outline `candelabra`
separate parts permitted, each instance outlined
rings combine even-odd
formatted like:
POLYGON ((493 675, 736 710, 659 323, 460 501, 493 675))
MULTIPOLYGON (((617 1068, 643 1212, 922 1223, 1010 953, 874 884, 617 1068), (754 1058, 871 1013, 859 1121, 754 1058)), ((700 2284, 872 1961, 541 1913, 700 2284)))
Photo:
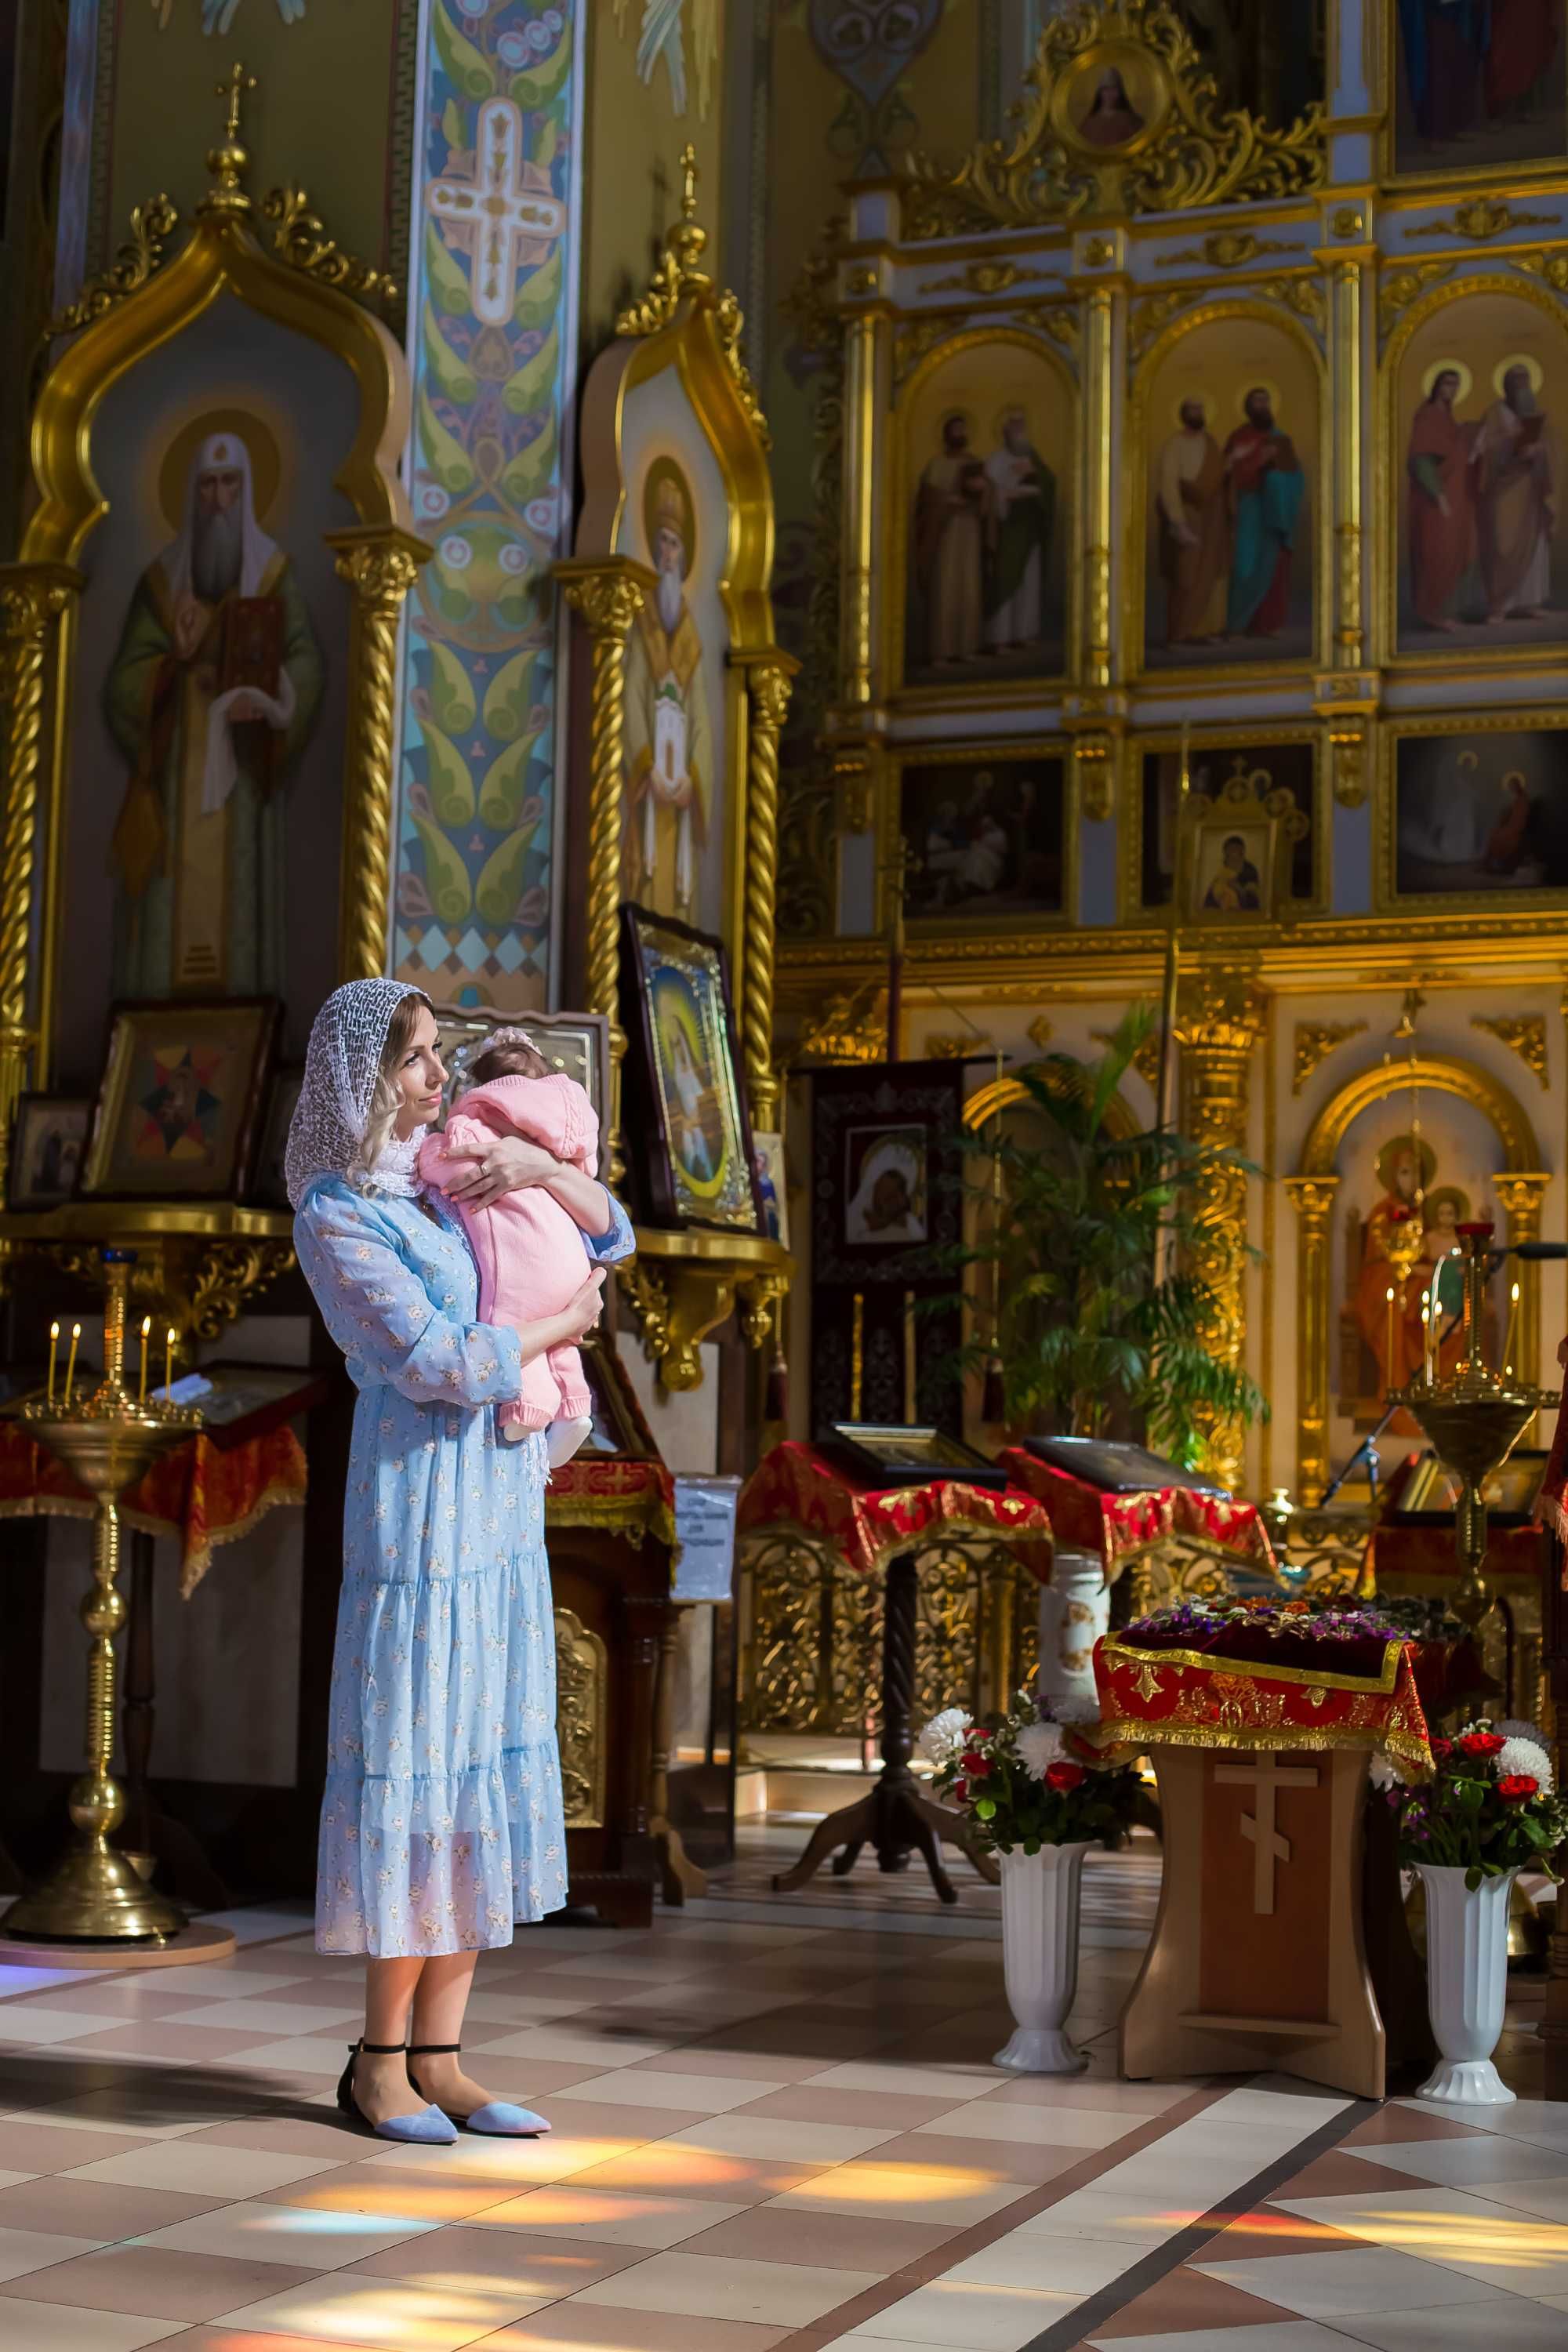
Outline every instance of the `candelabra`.
POLYGON ((1484 1482, 1504 1463, 1538 1410, 1557 1402, 1555 1395, 1517 1377, 1510 1362, 1495 1372, 1485 1364, 1481 1336, 1483 1293, 1493 1228, 1489 1223, 1474 1223, 1457 1228, 1464 1254, 1464 1292, 1461 1359, 1451 1373, 1438 1378, 1435 1345, 1428 1345, 1420 1377, 1388 1396, 1412 1413, 1439 1458, 1462 1482, 1456 1511, 1456 1547, 1462 1570, 1451 1604, 1457 1616, 1474 1628, 1489 1607, 1480 1570, 1488 1548, 1484 1482))
POLYGON ((126 1295, 134 1253, 105 1248, 104 1370, 100 1385, 79 1403, 74 1393, 75 1344, 62 1397, 57 1400, 52 1353, 47 1395, 24 1403, 20 1418, 95 1497, 92 1582, 81 1604, 80 1619, 89 1640, 86 1717, 86 1769, 71 1788, 68 1803, 76 1838, 44 1881, 12 1906, 4 1921, 7 1935, 27 1940, 160 1942, 184 1927, 184 1914, 148 1886, 130 1859, 107 1843, 124 1814, 123 1794, 110 1773, 115 1704, 115 1638, 127 1614, 117 1585, 120 1549, 119 1500, 163 1453, 191 1436, 201 1426, 199 1411, 174 1404, 167 1394, 147 1398, 145 1328, 139 1394, 132 1396, 124 1383, 126 1295))

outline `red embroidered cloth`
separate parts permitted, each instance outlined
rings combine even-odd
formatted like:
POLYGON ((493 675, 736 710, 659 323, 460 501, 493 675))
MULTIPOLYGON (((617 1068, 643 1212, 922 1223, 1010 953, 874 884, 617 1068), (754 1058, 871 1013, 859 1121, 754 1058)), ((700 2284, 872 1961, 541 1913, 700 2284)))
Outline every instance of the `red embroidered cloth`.
POLYGON ((594 1526, 622 1534, 637 1545, 647 1535, 673 1548, 676 1542, 673 1477, 663 1463, 652 1460, 578 1455, 552 1473, 546 1491, 546 1525, 594 1526))
POLYGON ((1171 1487, 1131 1494, 1106 1493, 1038 1459, 1023 1448, 1007 1448, 998 1457, 1017 1486, 1041 1502, 1048 1514, 1057 1546, 1096 1553, 1102 1560, 1108 1583, 1114 1580, 1129 1562, 1173 1535, 1198 1540, 1262 1573, 1273 1574, 1276 1564, 1271 1542, 1257 1505, 1247 1501, 1171 1487))
MULTIPOLYGON (((287 1424, 236 1446, 221 1448, 201 1433, 157 1461, 121 1506, 121 1523, 158 1538, 177 1537, 182 1547, 181 1593, 188 1598, 207 1570, 215 1546, 238 1538, 275 1506, 302 1503, 307 1486, 306 1454, 287 1424)), ((0 1421, 0 1517, 47 1515, 89 1517, 95 1507, 91 1497, 59 1460, 15 1421, 0 1421)))
POLYGON ((861 1487, 845 1470, 805 1444, 786 1440, 771 1450, 741 1493, 736 1530, 742 1536, 763 1527, 794 1523, 837 1549, 848 1566, 866 1575, 877 1574, 892 1556, 918 1546, 922 1539, 963 1533, 1014 1543, 1037 1580, 1048 1582, 1053 1549, 1049 1517, 1040 1503, 1013 1488, 993 1491, 945 1477, 914 1487, 861 1487))
MULTIPOLYGON (((1436 1588, 1460 1574, 1452 1523, 1445 1525, 1420 1526, 1384 1524, 1374 1530, 1371 1541, 1371 1560, 1378 1580, 1391 1575, 1415 1575, 1436 1588)), ((1542 1528, 1534 1526, 1500 1527, 1489 1524, 1485 1572, 1538 1578, 1546 1570, 1547 1548, 1542 1528)))
POLYGON ((1400 1641, 1311 1643, 1321 1655, 1304 1666, 1226 1654, 1222 1645, 1204 1650, 1169 1648, 1112 1633, 1097 1642, 1093 1659, 1102 1719, 1085 1738, 1128 1759, 1153 1746, 1176 1745, 1259 1750, 1342 1747, 1382 1749, 1398 1760, 1407 1774, 1426 1775, 1432 1769, 1428 1732, 1415 1675, 1415 1645, 1400 1641))

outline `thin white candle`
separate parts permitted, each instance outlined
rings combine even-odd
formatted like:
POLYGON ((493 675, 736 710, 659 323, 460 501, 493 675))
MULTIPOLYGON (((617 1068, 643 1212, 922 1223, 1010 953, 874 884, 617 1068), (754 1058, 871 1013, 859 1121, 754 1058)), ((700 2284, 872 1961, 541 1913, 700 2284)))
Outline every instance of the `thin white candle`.
POLYGON ((146 1399, 148 1367, 148 1350, 151 1328, 151 1316, 145 1316, 142 1320, 141 1330, 140 1370, 138 1402, 144 1405, 146 1399))
POLYGON ((72 1401, 74 1372, 81 1328, 79 1323, 75 1323, 72 1327, 66 1377, 64 1403, 68 1411, 72 1401))
POLYGON ((49 1335, 50 1342, 47 1383, 47 1404, 52 1409, 55 1404, 58 1345, 60 1328, 58 1320, 51 1321, 49 1335))

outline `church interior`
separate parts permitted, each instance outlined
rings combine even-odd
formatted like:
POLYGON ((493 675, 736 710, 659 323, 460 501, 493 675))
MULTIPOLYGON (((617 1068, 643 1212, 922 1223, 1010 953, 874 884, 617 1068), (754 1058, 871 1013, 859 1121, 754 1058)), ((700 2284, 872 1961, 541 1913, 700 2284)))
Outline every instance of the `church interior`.
POLYGON ((1100 2352, 1568 2346, 1568 0, 13 0, 0 26, 0 2343, 10 2352, 1100 2352))

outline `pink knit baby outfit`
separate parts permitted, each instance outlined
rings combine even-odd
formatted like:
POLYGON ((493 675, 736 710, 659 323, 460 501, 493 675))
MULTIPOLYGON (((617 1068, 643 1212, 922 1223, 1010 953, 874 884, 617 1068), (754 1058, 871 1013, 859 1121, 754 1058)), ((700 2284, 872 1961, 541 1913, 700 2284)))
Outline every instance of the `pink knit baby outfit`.
MULTIPOLYGON (((472 1211, 460 1201, 453 1203, 469 1238, 479 1268, 480 1320, 516 1327, 560 1313, 583 1288, 588 1271, 582 1234, 564 1208, 542 1186, 529 1186, 472 1211)), ((453 1155, 489 1147, 498 1137, 511 1136, 532 1141, 591 1176, 596 1174, 598 1123, 588 1095, 579 1084, 561 1073, 540 1077, 509 1075, 464 1093, 442 1133, 430 1134, 420 1150, 419 1171, 426 1182, 444 1192, 473 1171, 474 1162, 453 1155)), ((502 1429, 540 1431, 557 1422, 590 1415, 591 1398, 576 1346, 558 1346, 524 1366, 521 1399, 500 1408, 502 1429)))

